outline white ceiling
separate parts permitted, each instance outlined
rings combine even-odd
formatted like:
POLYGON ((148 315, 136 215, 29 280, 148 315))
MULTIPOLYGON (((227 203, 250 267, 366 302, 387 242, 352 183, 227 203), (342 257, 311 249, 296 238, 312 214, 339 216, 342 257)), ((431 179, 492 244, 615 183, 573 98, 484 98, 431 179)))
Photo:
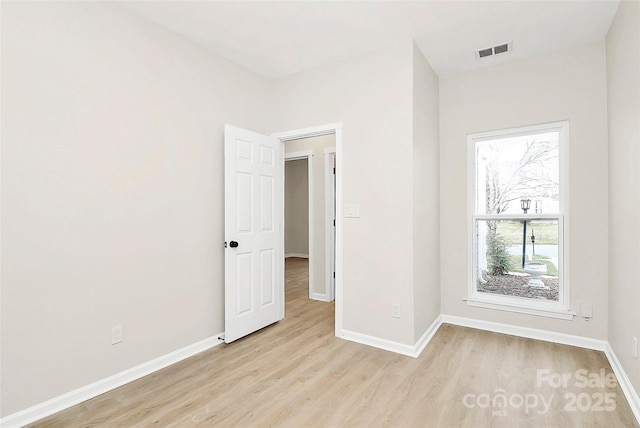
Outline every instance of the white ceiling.
POLYGON ((139 15, 176 32, 220 55, 267 78, 277 78, 380 49, 402 40, 414 39, 439 76, 448 76, 496 64, 581 45, 604 38, 618 6, 618 0, 598 1, 308 1, 177 1, 125 1, 120 3, 139 15), (479 60, 475 58, 475 50, 509 42, 514 42, 511 52, 479 60))

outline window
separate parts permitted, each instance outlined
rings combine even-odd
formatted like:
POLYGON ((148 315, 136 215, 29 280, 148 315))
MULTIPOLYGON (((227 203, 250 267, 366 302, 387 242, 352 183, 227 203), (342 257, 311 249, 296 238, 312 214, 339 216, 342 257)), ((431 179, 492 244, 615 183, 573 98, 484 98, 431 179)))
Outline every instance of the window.
POLYGON ((470 305, 572 320, 574 314, 568 310, 568 280, 564 233, 567 223, 567 185, 568 121, 468 135, 469 155, 469 193, 471 257, 469 295, 466 302, 470 305))

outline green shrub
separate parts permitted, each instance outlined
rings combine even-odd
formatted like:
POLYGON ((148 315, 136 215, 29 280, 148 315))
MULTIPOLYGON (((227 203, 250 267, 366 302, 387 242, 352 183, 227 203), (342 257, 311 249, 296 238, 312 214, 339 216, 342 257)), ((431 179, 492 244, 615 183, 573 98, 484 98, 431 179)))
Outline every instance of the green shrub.
POLYGON ((500 234, 491 231, 487 235, 487 258, 489 273, 494 276, 499 275, 505 275, 511 270, 512 266, 511 259, 506 248, 507 248, 505 240, 500 234))

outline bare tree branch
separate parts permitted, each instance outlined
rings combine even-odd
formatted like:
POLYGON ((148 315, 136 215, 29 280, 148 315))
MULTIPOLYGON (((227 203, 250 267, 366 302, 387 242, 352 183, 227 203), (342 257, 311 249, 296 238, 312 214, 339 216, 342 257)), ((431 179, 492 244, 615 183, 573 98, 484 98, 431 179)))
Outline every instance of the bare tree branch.
POLYGON ((485 168, 486 180, 485 184, 486 200, 486 213, 498 214, 507 210, 510 203, 524 196, 531 197, 558 197, 558 182, 552 178, 545 164, 557 156, 556 148, 548 141, 526 141, 526 148, 517 166, 507 180, 503 184, 497 166, 499 153, 495 148, 490 149, 493 156, 489 156, 486 160, 485 168))

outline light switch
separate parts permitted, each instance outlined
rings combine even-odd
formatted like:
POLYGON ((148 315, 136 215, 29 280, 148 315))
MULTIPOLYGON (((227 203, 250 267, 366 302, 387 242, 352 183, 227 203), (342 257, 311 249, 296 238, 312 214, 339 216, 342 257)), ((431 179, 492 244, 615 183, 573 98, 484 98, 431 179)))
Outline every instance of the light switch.
POLYGON ((344 217, 347 218, 359 218, 360 216, 360 209, 359 205, 351 204, 349 205, 345 205, 344 208, 344 217))

